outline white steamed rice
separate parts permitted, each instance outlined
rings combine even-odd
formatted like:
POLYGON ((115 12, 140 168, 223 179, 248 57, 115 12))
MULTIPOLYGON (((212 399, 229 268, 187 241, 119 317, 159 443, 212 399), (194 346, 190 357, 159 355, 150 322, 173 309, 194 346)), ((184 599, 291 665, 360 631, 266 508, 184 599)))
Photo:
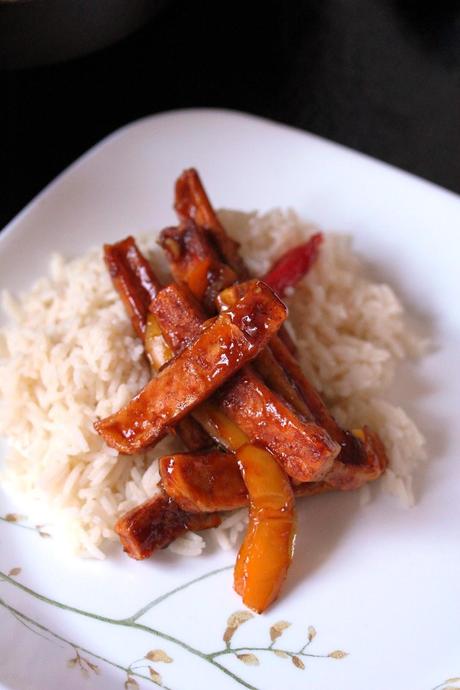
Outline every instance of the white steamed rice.
MULTIPOLYGON (((93 419, 111 414, 127 402, 148 381, 149 373, 140 343, 111 284, 99 248, 69 262, 57 255, 52 256, 49 274, 17 299, 4 292, 3 305, 11 323, 0 331, 0 434, 7 437, 9 449, 1 482, 16 497, 22 512, 38 523, 47 524, 47 531, 80 556, 103 557, 105 544, 117 539, 112 527, 118 517, 154 494, 159 477, 157 458, 175 447, 167 438, 152 451, 134 456, 123 456, 106 446, 93 429, 93 419)), ((327 234, 317 264, 288 299, 291 332, 298 345, 303 368, 329 404, 340 423, 349 428, 367 424, 380 433, 390 457, 390 467, 380 484, 409 505, 413 503, 412 476, 424 454, 424 438, 404 411, 381 399, 401 359, 422 354, 427 344, 407 329, 402 305, 389 285, 372 283, 364 277, 358 258, 352 253, 350 237, 327 234)), ((273 211, 263 215, 223 211, 220 216, 231 234, 242 242, 242 253, 253 273, 261 276, 285 250, 305 240, 316 229, 304 223, 292 212, 273 211)), ((222 548, 232 548, 240 537, 246 521, 246 510, 227 515, 212 536, 222 548)), ((187 532, 168 548, 177 553, 199 555, 206 545, 202 536, 187 532)), ((140 242, 161 274, 165 270, 153 236, 140 242)))

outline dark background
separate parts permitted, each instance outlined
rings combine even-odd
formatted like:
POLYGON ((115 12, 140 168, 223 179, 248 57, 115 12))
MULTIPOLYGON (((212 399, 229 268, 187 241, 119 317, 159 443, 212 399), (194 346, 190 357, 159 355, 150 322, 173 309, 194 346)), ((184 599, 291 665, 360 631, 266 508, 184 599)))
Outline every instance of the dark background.
POLYGON ((190 0, 171 0, 147 25, 121 42, 91 55, 59 64, 25 70, 0 71, 2 158, 6 181, 0 200, 0 228, 12 218, 37 192, 73 160, 107 134, 131 120, 168 109, 196 106, 226 107, 258 114, 314 132, 389 162, 460 193, 460 3, 446 0, 279 0, 262 2, 194 2, 190 0))

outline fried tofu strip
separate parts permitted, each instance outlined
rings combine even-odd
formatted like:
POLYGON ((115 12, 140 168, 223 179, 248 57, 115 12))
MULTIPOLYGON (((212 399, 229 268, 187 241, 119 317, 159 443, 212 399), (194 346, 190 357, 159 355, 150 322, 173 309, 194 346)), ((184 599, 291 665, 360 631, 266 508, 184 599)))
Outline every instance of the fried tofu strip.
POLYGON ((156 550, 164 548, 177 538, 188 530, 197 531, 217 527, 221 521, 219 516, 211 513, 189 514, 181 509, 172 499, 163 493, 155 496, 140 506, 133 509, 119 519, 115 526, 115 530, 118 534, 124 550, 132 558, 140 560, 150 557, 156 550))
MULTIPOLYGON (((285 403, 268 389, 249 367, 244 367, 242 378, 237 375, 225 387, 223 392, 219 391, 214 401, 208 401, 191 413, 215 440, 229 450, 235 451, 242 445, 249 442, 256 442, 264 444, 292 477, 301 482, 321 480, 330 468, 340 449, 324 430, 314 423, 300 420, 285 403), (246 414, 238 402, 241 398, 251 411, 246 414)), ((185 338, 194 336, 200 327, 200 315, 195 313, 187 291, 183 286, 171 285, 161 291, 150 307, 166 339, 171 346, 185 338), (190 323, 185 323, 184 314, 190 315, 190 323)), ((226 289, 219 298, 223 313, 231 314, 233 320, 245 321, 247 327, 259 329, 267 319, 263 311, 259 311, 252 324, 245 318, 243 295, 249 282, 226 289)), ((263 283, 258 282, 262 290, 269 290, 263 283)))
POLYGON ((151 380, 140 393, 118 412, 94 424, 96 430, 105 440, 108 445, 125 454, 133 454, 157 442, 167 434, 169 427, 173 426, 260 352, 279 327, 286 317, 286 308, 268 287, 258 281, 250 281, 241 292, 241 299, 235 308, 219 315, 199 336, 190 346, 164 367, 157 377, 151 380))
MULTIPOLYGON (((182 224, 190 220, 195 222, 199 226, 206 229, 208 233, 208 239, 212 236, 212 242, 223 260, 223 265, 228 264, 235 272, 240 280, 247 280, 251 275, 242 258, 239 251, 240 245, 228 235, 220 222, 208 197, 197 171, 193 169, 188 169, 177 179, 175 187, 175 200, 174 207, 182 224)), ((282 325, 279 336, 291 352, 295 355, 296 347, 287 330, 282 325)))
POLYGON ((236 282, 238 277, 234 270, 227 264, 222 261, 215 248, 211 233, 204 228, 199 226, 192 220, 188 220, 181 228, 171 227, 161 231, 161 245, 173 259, 171 263, 171 272, 176 281, 186 283, 193 295, 205 308, 212 315, 215 311, 215 302, 220 291, 236 282))
POLYGON ((228 236, 221 224, 210 202, 196 170, 192 168, 183 172, 176 182, 175 189, 175 209, 181 221, 193 220, 198 225, 204 227, 212 234, 214 241, 226 263, 234 270, 241 280, 247 280, 250 276, 248 271, 239 253, 239 243, 228 236))
MULTIPOLYGON (((236 455, 215 450, 204 453, 181 453, 160 457, 159 465, 162 485, 166 493, 184 510, 191 512, 213 512, 233 510, 247 506, 248 502, 247 490, 239 467, 236 455)), ((310 496, 333 490, 324 482, 309 482, 292 486, 295 497, 310 496)), ((261 449, 256 449, 260 456, 261 449)))
POLYGON ((129 236, 124 240, 112 245, 104 244, 104 259, 114 286, 121 298, 137 335, 143 340, 144 338, 149 304, 162 287, 156 277, 150 264, 139 250, 133 237, 129 236))
POLYGON ((353 431, 352 437, 361 442, 362 451, 358 463, 345 462, 339 459, 335 462, 325 479, 332 488, 343 491, 353 490, 361 487, 366 483, 378 479, 385 471, 388 465, 388 458, 383 444, 378 435, 366 426, 361 429, 357 429, 353 431))
POLYGON ((177 502, 182 509, 191 512, 207 512, 228 511, 243 507, 248 504, 247 492, 235 455, 218 451, 211 451, 205 454, 195 453, 187 453, 171 455, 162 457, 159 464, 162 485, 166 493, 177 502))
POLYGON ((307 404, 313 419, 329 433, 330 437, 340 445, 341 451, 324 480, 335 490, 350 490, 358 488, 369 481, 373 481, 381 476, 388 466, 388 458, 383 444, 378 435, 367 427, 350 432, 341 428, 330 413, 320 396, 304 375, 297 361, 278 337, 270 341, 273 354, 282 365, 287 374, 292 379, 293 383, 301 389, 303 397, 307 404))
MULTIPOLYGON (((140 251, 133 237, 129 237, 113 245, 104 244, 104 259, 114 286, 120 296, 131 319, 134 330, 144 342, 145 349, 151 365, 154 370, 158 370, 173 354, 165 343, 153 317, 149 317, 148 306, 161 288, 150 264, 140 251)), ((199 424, 189 416, 180 421, 172 433, 176 433, 190 450, 202 449, 210 446, 212 441, 199 424)))
MULTIPOLYGON (((254 368, 263 380, 269 387, 286 401, 297 413, 301 414, 304 419, 311 421, 314 419, 309 407, 297 387, 293 383, 286 370, 282 367, 280 362, 276 357, 274 353, 272 339, 270 346, 263 350, 253 363, 254 368)), ((275 339, 280 340, 280 338, 275 339)))
POLYGON ((208 318, 201 306, 195 299, 187 286, 173 283, 164 288, 152 302, 150 306, 150 312, 154 317, 160 332, 173 353, 177 354, 190 345, 202 332, 203 325, 208 318))
MULTIPOLYGON (((290 379, 291 386, 296 387, 301 394, 305 405, 309 411, 310 417, 327 430, 330 435, 345 449, 349 444, 355 448, 360 445, 358 441, 354 442, 350 437, 351 435, 340 428, 314 387, 309 382, 305 376, 298 362, 282 342, 278 339, 272 339, 271 344, 272 355, 281 366, 285 373, 286 377, 290 379)), ((274 374, 268 369, 266 380, 270 386, 273 382, 273 378, 274 374)), ((290 401, 296 407, 295 400, 293 397, 290 401)))
POLYGON ((338 445, 333 442, 323 429, 313 422, 302 422, 257 376, 251 368, 247 367, 216 394, 216 400, 222 410, 249 438, 253 442, 258 442, 262 444, 275 455, 289 476, 301 482, 314 481, 325 478, 340 450, 338 445), (325 463, 325 456, 330 459, 325 463))

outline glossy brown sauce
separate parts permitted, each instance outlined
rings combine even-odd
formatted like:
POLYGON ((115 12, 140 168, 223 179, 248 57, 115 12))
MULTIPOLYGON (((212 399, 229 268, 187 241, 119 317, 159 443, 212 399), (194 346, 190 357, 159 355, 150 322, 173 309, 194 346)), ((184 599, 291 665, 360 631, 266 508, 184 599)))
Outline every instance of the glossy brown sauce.
POLYGON ((241 297, 240 308, 234 313, 223 313, 184 350, 165 367, 156 378, 151 380, 144 389, 121 410, 107 418, 96 422, 95 427, 109 445, 124 453, 132 454, 160 440, 167 432, 169 427, 173 426, 197 405, 208 397, 230 377, 260 352, 285 318, 285 310, 273 309, 267 316, 264 326, 249 338, 240 327, 242 313, 251 318, 251 313, 257 311, 259 291, 255 299, 250 285, 245 297, 241 297))
MULTIPOLYGON (((118 414, 96 424, 101 432, 112 433, 124 446, 122 452, 133 452, 158 439, 178 423, 191 424, 189 435, 195 448, 208 437, 203 433, 200 442, 192 418, 182 416, 192 411, 210 436, 238 454, 238 462, 234 456, 217 450, 164 457, 159 464, 164 485, 170 495, 159 495, 124 516, 115 526, 126 551, 135 558, 145 558, 189 529, 198 530, 217 526, 221 520, 214 512, 250 504, 250 523, 235 568, 235 587, 248 607, 261 612, 277 597, 292 555, 295 526, 294 497, 338 489, 352 489, 381 475, 388 463, 381 440, 366 427, 353 433, 341 429, 302 372, 289 347, 274 333, 286 317, 285 306, 262 281, 249 281, 239 286, 235 280, 247 278, 248 272, 238 252, 239 244, 227 236, 211 205, 197 172, 190 168, 177 180, 175 207, 183 224, 163 232, 161 242, 169 258, 174 279, 189 286, 173 285, 160 292, 160 285, 132 238, 104 248, 107 267, 138 335, 144 338, 149 305, 156 321, 151 323, 150 337, 164 341, 164 349, 158 349, 159 362, 167 359, 155 384, 151 383, 118 414), (256 363, 262 379, 247 365, 237 373, 272 337, 271 347, 256 363), (234 377, 209 401, 209 395, 230 376, 234 377), (216 299, 222 314, 208 321, 205 314, 215 314, 216 299)), ((279 289, 299 275, 301 258, 299 248, 283 257, 268 276, 279 289)))
POLYGON ((249 274, 239 253, 239 243, 232 239, 224 230, 211 204, 196 169, 191 168, 183 172, 176 182, 175 191, 175 209, 181 221, 193 220, 208 231, 213 237, 216 244, 219 248, 220 255, 225 258, 225 262, 232 268, 241 280, 249 279, 249 274))
POLYGON ((104 257, 109 273, 131 319, 134 328, 138 336, 143 338, 145 330, 149 304, 161 287, 149 263, 139 251, 133 238, 129 237, 120 242, 112 245, 104 244, 104 257))
POLYGON ((241 475, 236 457, 232 454, 225 453, 218 451, 212 451, 204 454, 178 454, 161 458, 160 463, 160 473, 165 491, 185 510, 192 512, 210 512, 232 510, 247 505, 247 491, 241 475))
POLYGON ((207 514, 191 515, 181 509, 167 494, 161 493, 120 518, 116 524, 115 530, 119 536, 125 552, 133 558, 140 560, 150 557, 156 550, 165 548, 179 536, 189 529, 197 531, 218 526, 221 521, 218 515, 207 514))
POLYGON ((223 263, 213 243, 209 241, 210 235, 204 228, 200 227, 191 219, 181 226, 168 228, 162 231, 159 242, 167 254, 172 275, 177 282, 186 284, 196 299, 203 303, 206 310, 213 315, 216 311, 215 301, 219 292, 226 287, 233 284, 237 279, 237 275, 227 264, 223 263))
POLYGON ((251 442, 261 443, 272 452, 290 476, 299 481, 312 481, 321 480, 329 469, 340 448, 320 426, 310 422, 302 422, 255 374, 251 368, 247 367, 217 393, 216 399, 223 411, 249 438, 251 442))

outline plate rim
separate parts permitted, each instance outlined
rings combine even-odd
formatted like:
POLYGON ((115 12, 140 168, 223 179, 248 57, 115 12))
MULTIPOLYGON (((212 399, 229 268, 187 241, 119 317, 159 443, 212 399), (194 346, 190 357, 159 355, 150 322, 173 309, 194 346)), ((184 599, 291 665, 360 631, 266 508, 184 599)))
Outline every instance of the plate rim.
POLYGON ((198 107, 185 107, 158 112, 138 118, 127 123, 107 134, 95 144, 85 151, 53 178, 0 230, 0 250, 4 239, 13 232, 15 228, 34 208, 48 193, 54 190, 64 178, 76 170, 88 160, 97 155, 101 149, 111 142, 121 137, 127 132, 148 122, 172 119, 176 117, 182 117, 202 115, 226 116, 235 119, 243 119, 264 125, 268 125, 290 133, 300 135, 330 147, 365 163, 374 165, 410 183, 425 186, 426 189, 439 194, 449 200, 460 204, 460 195, 455 192, 422 177, 348 146, 301 128, 251 113, 228 108, 198 107))
POLYGON ((50 182, 6 225, 0 236, 0 253, 6 248, 2 243, 2 239, 14 232, 17 226, 34 211, 36 207, 61 181, 99 153, 99 149, 117 139, 136 127, 148 122, 165 120, 173 117, 190 115, 195 116, 203 115, 230 116, 237 119, 239 118, 263 125, 269 125, 281 131, 287 131, 305 136, 307 140, 319 142, 322 146, 326 145, 342 156, 346 154, 351 155, 355 160, 360 159, 367 165, 374 163, 373 169, 387 169, 391 176, 395 177, 394 173, 399 173, 399 179, 413 180, 419 190, 422 182, 422 189, 427 186, 435 192, 445 192, 441 196, 440 203, 447 192, 447 198, 453 198, 458 204, 460 196, 435 184, 367 155, 309 132, 294 127, 242 112, 222 109, 206 108, 185 108, 187 109, 172 110, 144 117, 127 124, 109 134, 74 161, 50 182))

